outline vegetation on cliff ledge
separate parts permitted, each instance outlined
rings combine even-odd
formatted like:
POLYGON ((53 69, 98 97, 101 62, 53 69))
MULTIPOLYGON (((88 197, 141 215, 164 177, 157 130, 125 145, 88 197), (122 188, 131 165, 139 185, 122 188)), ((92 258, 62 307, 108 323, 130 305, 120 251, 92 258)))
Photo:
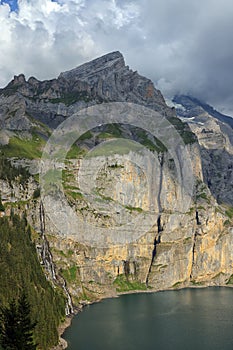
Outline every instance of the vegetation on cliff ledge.
POLYGON ((116 279, 114 280, 114 284, 116 287, 117 292, 123 292, 132 291, 147 290, 147 288, 145 284, 140 282, 136 280, 130 280, 128 276, 121 274, 123 275, 118 275, 116 279))

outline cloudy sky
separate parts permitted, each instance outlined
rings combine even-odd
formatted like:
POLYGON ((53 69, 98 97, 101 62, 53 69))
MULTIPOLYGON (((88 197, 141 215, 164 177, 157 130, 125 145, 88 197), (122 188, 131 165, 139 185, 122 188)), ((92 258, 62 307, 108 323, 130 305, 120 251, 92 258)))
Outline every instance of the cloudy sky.
POLYGON ((191 94, 211 104, 226 113, 233 115, 233 0, 88 0, 0 0, 0 87, 4 86, 12 79, 13 75, 23 73, 28 77, 34 76, 41 80, 57 77, 61 71, 65 71, 108 52, 118 50, 122 52, 128 65, 133 69, 153 80, 156 86, 161 89, 165 96, 169 97, 177 93, 191 94))

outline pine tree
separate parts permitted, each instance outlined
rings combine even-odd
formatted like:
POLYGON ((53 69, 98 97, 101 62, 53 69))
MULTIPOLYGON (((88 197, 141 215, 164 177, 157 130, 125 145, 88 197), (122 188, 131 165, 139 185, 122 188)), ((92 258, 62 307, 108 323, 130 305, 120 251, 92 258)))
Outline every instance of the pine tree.
POLYGON ((18 337, 17 334, 18 323, 17 316, 17 306, 15 302, 15 300, 13 300, 9 305, 9 307, 5 307, 1 309, 0 320, 0 343, 3 349, 12 350, 14 350, 18 348, 15 346, 15 342, 18 337))
POLYGON ((0 344, 4 350, 36 350, 36 346, 33 340, 33 331, 36 324, 31 321, 30 312, 30 306, 27 300, 25 293, 22 293, 19 298, 18 303, 14 300, 8 306, 1 309, 0 324, 0 344))
POLYGON ((25 293, 22 293, 19 299, 18 306, 18 312, 19 328, 19 339, 21 342, 20 346, 21 345, 20 349, 28 350, 32 350, 36 349, 36 346, 33 341, 33 331, 36 325, 36 324, 31 321, 30 313, 31 315, 30 305, 28 301, 27 300, 25 293))

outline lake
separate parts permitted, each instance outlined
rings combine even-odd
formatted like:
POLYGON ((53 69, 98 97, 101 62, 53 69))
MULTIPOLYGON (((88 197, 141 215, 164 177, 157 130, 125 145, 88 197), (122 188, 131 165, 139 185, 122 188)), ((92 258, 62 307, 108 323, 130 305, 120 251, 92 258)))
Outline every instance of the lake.
POLYGON ((99 303, 88 306, 72 320, 72 325, 64 332, 64 337, 69 343, 68 350, 154 350, 233 350, 233 288, 205 288, 203 289, 188 289, 151 293, 124 295, 118 298, 105 300, 99 303))

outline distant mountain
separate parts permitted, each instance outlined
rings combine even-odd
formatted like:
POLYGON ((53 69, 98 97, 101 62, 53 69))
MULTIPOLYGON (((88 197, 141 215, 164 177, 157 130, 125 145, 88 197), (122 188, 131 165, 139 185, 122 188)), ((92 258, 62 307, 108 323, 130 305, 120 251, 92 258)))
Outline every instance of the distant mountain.
POLYGON ((193 133, 197 136, 200 147, 204 180, 217 200, 222 203, 227 203, 232 205, 233 201, 233 180, 232 165, 233 143, 233 134, 232 130, 233 126, 233 118, 223 115, 207 104, 189 96, 180 95, 174 97, 173 101, 175 104, 177 114, 182 121, 188 123, 193 133))
POLYGON ((177 95, 173 98, 173 102, 174 102, 181 105, 185 108, 185 110, 177 108, 177 111, 179 115, 186 117, 193 116, 193 113, 196 108, 201 108, 213 117, 229 125, 233 128, 233 118, 229 116, 227 116, 221 113, 216 110, 211 106, 204 102, 199 100, 196 98, 190 96, 184 95, 177 95))

